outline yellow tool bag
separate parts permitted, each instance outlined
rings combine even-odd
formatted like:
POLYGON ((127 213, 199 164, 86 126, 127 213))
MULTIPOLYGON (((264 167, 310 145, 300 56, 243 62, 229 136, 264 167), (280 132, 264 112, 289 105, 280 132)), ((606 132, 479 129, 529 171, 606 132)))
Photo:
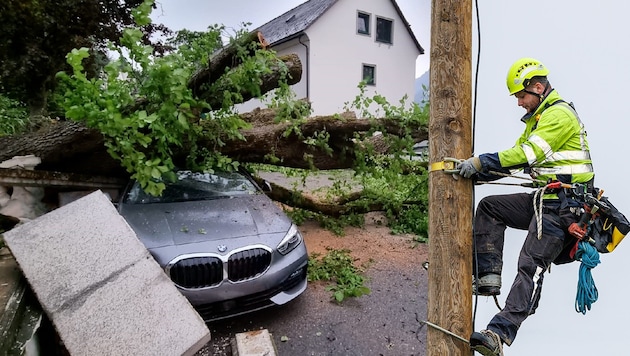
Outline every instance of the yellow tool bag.
POLYGON ((600 253, 608 253, 613 251, 630 230, 630 223, 622 213, 611 204, 607 197, 603 197, 599 200, 609 209, 599 211, 599 216, 594 220, 590 226, 588 234, 594 241, 594 245, 600 253))

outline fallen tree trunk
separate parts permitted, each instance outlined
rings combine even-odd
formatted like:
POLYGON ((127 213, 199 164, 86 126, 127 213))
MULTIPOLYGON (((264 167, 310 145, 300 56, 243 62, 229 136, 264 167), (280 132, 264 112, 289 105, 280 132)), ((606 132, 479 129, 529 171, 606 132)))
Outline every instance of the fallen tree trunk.
MULTIPOLYGON (((215 79, 214 76, 207 76, 208 80, 214 80, 203 85, 196 81, 188 84, 193 86, 192 88, 194 93, 198 98, 206 100, 211 108, 221 108, 224 92, 239 93, 242 99, 237 104, 248 101, 254 97, 254 94, 221 77, 215 79)), ((260 83, 260 96, 278 87, 284 76, 285 68, 288 74, 286 81, 289 86, 297 83, 301 80, 302 70, 301 62, 297 54, 291 54, 278 57, 278 61, 274 66, 270 67, 271 72, 263 75, 260 83)), ((148 102, 147 98, 142 97, 136 99, 135 104, 125 109, 124 112, 132 112, 140 109, 146 106, 148 102)))
POLYGON ((199 69, 192 75, 188 82, 188 87, 192 89, 194 94, 197 95, 203 91, 202 87, 215 82, 230 69, 236 67, 242 63, 238 56, 238 52, 239 48, 248 48, 246 55, 252 55, 257 45, 265 49, 267 45, 261 32, 251 32, 219 51, 214 55, 210 57, 207 66, 199 69))
MULTIPOLYGON (((298 190, 285 187, 268 181, 272 189, 267 195, 273 200, 294 208, 298 208, 314 212, 333 217, 338 217, 349 214, 363 214, 369 212, 383 210, 383 204, 355 205, 350 204, 359 199, 363 196, 361 191, 351 193, 346 197, 332 201, 315 196, 311 194, 305 194, 298 190)), ((255 177, 259 184, 263 182, 261 178, 255 177)))
MULTIPOLYGON (((367 132, 376 125, 386 132, 394 135, 401 134, 400 128, 395 120, 381 119, 373 121, 357 118, 351 113, 343 113, 340 120, 338 116, 320 116, 307 119, 300 127, 303 137, 293 134, 285 136, 289 123, 267 123, 242 131, 245 140, 226 141, 224 146, 217 147, 201 138, 197 141, 197 145, 212 150, 216 150, 241 162, 269 163, 269 156, 273 155, 278 158, 280 165, 297 168, 316 168, 322 170, 348 168, 353 166, 356 145, 351 139, 355 133, 367 132), (306 144, 304 137, 312 137, 317 133, 325 130, 330 135, 329 144, 332 149, 330 154, 318 147, 306 144), (311 159, 304 159, 307 154, 311 159)), ((81 174, 90 174, 106 176, 123 176, 127 174, 116 161, 106 152, 102 135, 96 130, 87 128, 82 123, 63 121, 55 121, 38 131, 21 136, 10 136, 0 137, 0 162, 16 156, 32 154, 42 158, 42 163, 38 169, 81 174)), ((419 128, 414 134, 415 140, 421 141, 427 138, 426 128, 419 128)), ((180 147, 175 156, 182 161, 189 151, 189 147, 180 147)))
POLYGON ((118 190, 123 188, 128 181, 120 178, 107 177, 50 171, 21 169, 12 169, 0 168, 0 186, 42 187, 58 187, 66 189, 111 189, 118 190))
MULTIPOLYGON (((232 141, 220 148, 214 147, 226 155, 245 162, 269 163, 268 155, 272 154, 279 158, 282 166, 307 169, 314 167, 321 170, 352 168, 355 159, 354 152, 357 147, 352 139, 356 133, 365 133, 376 127, 380 127, 384 132, 395 135, 402 135, 401 127, 395 120, 383 119, 371 120, 356 118, 353 113, 347 112, 340 115, 341 119, 337 116, 319 116, 310 118, 299 127, 304 137, 299 137, 295 133, 288 136, 284 135, 290 125, 289 123, 270 124, 253 127, 252 129, 242 131, 244 137, 244 141, 232 141), (305 143, 305 137, 315 137, 316 133, 324 131, 330 135, 328 143, 333 152, 329 153, 318 147, 305 143), (310 156, 310 160, 306 159, 306 155, 310 156)), ((412 135, 417 142, 427 139, 428 135, 426 128, 419 128, 412 135)), ((387 145, 382 143, 379 153, 386 153, 387 145)), ((378 141, 380 136, 376 136, 367 140, 378 141)))
MULTIPOLYGON (((261 95, 279 87, 280 83, 284 76, 285 71, 283 67, 285 67, 288 74, 286 82, 289 86, 297 83, 301 80, 302 70, 301 62, 297 54, 291 54, 278 57, 278 62, 270 68, 271 72, 264 75, 260 83, 260 87, 261 95)), ((233 82, 222 77, 215 80, 212 85, 203 86, 199 86, 195 93, 198 98, 206 100, 212 108, 220 108, 222 105, 223 92, 239 93, 242 98, 241 102, 245 102, 253 98, 254 94, 240 87, 236 87, 233 82)))
POLYGON ((70 121, 62 121, 50 120, 37 131, 21 135, 0 137, 0 162, 10 159, 16 156, 34 155, 40 158, 42 162, 37 169, 88 174, 115 176, 124 176, 125 172, 120 163, 114 160, 107 152, 104 145, 105 140, 99 131, 87 127, 81 123, 70 121))
MULTIPOLYGON (((188 86, 196 97, 206 100, 213 109, 222 107, 223 92, 239 93, 243 103, 253 98, 255 94, 237 86, 231 81, 226 79, 226 74, 237 69, 242 62, 242 56, 254 55, 256 49, 265 49, 268 45, 261 32, 255 31, 248 34, 232 43, 218 52, 209 59, 207 66, 199 69, 192 75, 188 82, 188 86), (245 53, 239 53, 243 48, 246 48, 245 53)), ((279 87, 281 80, 286 80, 288 85, 296 84, 301 80, 302 70, 301 62, 297 54, 288 54, 290 55, 279 56, 276 64, 270 67, 271 72, 264 75, 260 83, 260 95, 279 87), (284 73, 288 73, 285 79, 284 73)))

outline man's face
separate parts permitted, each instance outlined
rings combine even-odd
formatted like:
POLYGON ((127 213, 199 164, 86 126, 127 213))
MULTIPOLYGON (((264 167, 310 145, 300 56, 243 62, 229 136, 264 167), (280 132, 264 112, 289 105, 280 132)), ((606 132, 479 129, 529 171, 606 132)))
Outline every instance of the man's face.
POLYGON ((536 109, 540 102, 540 97, 531 93, 540 94, 544 89, 540 83, 536 83, 526 88, 527 92, 524 90, 518 92, 514 94, 518 102, 518 106, 522 107, 529 113, 536 109))

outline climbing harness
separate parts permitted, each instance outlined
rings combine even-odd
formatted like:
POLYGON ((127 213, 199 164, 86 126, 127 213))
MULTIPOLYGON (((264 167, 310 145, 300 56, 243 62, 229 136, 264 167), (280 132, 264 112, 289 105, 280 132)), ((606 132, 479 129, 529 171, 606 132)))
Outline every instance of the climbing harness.
POLYGON ((542 221, 544 206, 544 194, 549 188, 550 190, 555 189, 555 190, 563 188, 568 189, 573 189, 577 186, 560 182, 553 182, 547 184, 541 188, 537 190, 534 194, 534 211, 536 219, 537 225, 537 237, 539 241, 542 237, 542 221))

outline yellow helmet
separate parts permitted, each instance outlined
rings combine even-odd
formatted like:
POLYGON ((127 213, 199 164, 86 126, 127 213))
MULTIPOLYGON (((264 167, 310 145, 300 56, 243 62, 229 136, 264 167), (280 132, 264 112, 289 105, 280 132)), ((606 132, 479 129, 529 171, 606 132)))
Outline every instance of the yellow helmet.
POLYGON ((548 76, 549 70, 539 61, 532 58, 521 58, 514 63, 510 68, 508 72, 506 81, 510 96, 524 89, 528 86, 530 79, 537 76, 548 76))

